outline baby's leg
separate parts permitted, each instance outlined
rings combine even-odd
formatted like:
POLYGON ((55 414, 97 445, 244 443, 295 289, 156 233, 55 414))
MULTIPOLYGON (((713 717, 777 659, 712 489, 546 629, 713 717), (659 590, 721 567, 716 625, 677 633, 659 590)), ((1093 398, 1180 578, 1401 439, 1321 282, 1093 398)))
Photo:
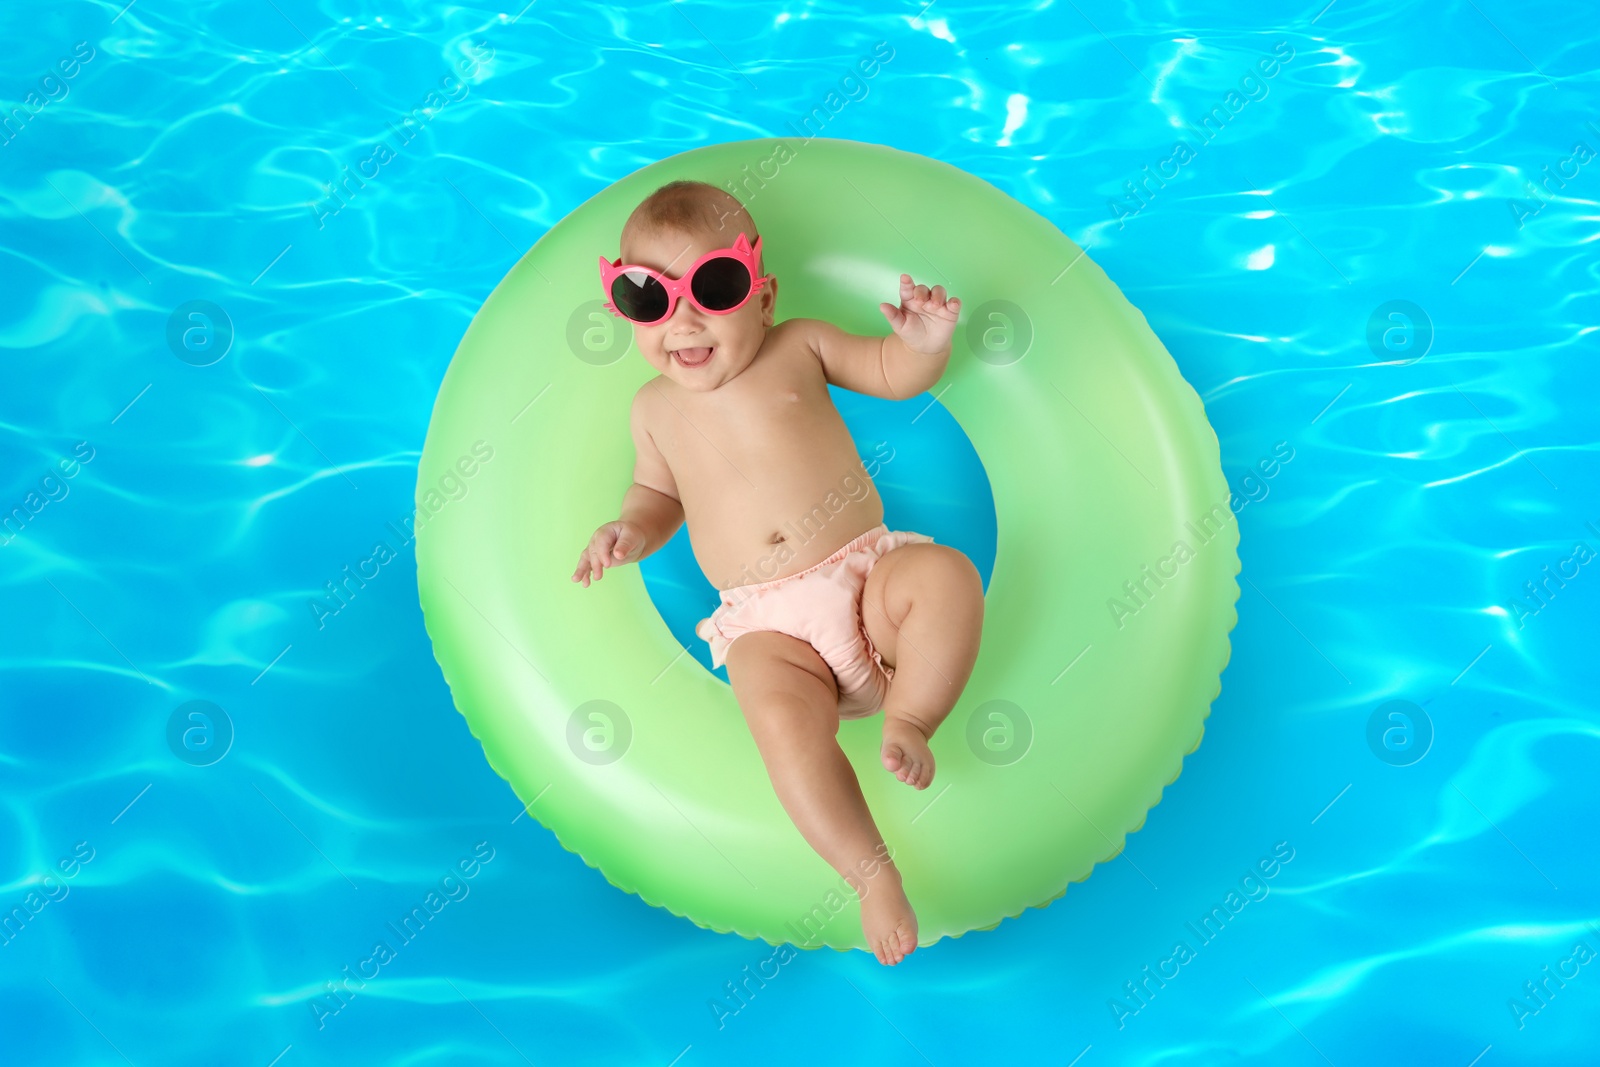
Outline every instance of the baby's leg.
POLYGON ((916 948, 916 918, 902 890, 900 874, 884 852, 882 838, 870 814, 853 768, 836 741, 839 724, 837 687, 831 670, 810 645, 782 633, 759 631, 739 636, 725 655, 730 681, 779 799, 803 837, 827 863, 859 890, 865 939, 881 963, 893 965, 916 948))
POLYGON ((896 671, 884 701, 882 762, 896 777, 918 789, 926 788, 933 778, 934 762, 928 741, 962 694, 977 657, 984 606, 981 577, 970 560, 958 550, 941 544, 913 543, 889 551, 874 565, 863 590, 863 623, 870 639, 886 664, 896 671))

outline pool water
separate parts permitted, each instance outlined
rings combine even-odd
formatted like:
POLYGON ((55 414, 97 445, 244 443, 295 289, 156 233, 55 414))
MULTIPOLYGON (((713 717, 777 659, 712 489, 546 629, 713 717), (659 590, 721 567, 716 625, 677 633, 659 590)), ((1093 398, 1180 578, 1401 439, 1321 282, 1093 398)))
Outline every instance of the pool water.
MULTIPOLYGON (((1292 10, 1214 4, 998 3, 522 5, 74 1, 1 11, 0 240, 8 300, 0 318, 0 835, 0 1062, 146 1065, 890 1063, 1492 1065, 1599 1062, 1600 714, 1600 434, 1600 272, 1600 26, 1592 4, 1314 2, 1292 10), (409 529, 417 463, 439 382, 472 315, 518 257, 558 220, 609 183, 671 153, 735 138, 818 135, 887 144, 963 167, 1035 209, 1083 247, 1143 313, 1205 403, 1237 501, 1243 567, 1232 651, 1202 744, 1122 853, 1053 904, 881 968, 865 953, 808 952, 778 964, 769 945, 706 931, 615 889, 527 816, 455 711, 421 623, 409 529)), ((898 457, 882 471, 891 527, 944 522, 983 551, 982 469, 939 487, 898 457)), ((692 614, 698 594, 665 554, 647 570, 663 617, 692 614)), ((864 452, 933 398, 846 412, 864 452)), ((957 455, 964 444, 935 405, 927 439, 957 455)), ((600 516, 549 516, 572 525, 574 558, 600 516)))

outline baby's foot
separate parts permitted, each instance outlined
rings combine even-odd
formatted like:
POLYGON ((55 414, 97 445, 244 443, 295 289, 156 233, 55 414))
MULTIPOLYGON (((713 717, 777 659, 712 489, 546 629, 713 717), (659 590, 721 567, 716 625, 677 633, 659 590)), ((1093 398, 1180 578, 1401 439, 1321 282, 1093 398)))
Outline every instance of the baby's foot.
POLYGON ((919 790, 927 787, 933 778, 935 764, 926 736, 917 725, 908 720, 890 717, 885 715, 881 756, 884 767, 901 781, 919 790))
POLYGON ((915 914, 903 890, 898 871, 891 867, 884 867, 867 882, 867 892, 861 899, 861 922, 867 945, 881 964, 893 966, 916 949, 917 943, 917 924, 915 914))

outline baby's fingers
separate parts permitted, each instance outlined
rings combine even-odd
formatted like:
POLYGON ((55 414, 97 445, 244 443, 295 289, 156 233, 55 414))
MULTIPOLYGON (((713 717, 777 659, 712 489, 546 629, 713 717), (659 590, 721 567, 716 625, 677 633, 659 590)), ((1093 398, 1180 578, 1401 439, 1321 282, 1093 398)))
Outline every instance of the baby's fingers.
POLYGON ((591 582, 603 577, 604 565, 601 555, 590 548, 586 548, 576 571, 573 576, 573 581, 580 581, 586 589, 591 582))

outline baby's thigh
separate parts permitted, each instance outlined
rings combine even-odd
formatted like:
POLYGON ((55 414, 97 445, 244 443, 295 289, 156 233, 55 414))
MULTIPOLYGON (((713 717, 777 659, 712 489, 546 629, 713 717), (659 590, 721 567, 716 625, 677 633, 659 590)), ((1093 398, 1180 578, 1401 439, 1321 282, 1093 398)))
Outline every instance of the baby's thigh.
POLYGON ((788 635, 770 631, 754 631, 738 636, 729 647, 725 660, 733 692, 759 746, 765 752, 768 742, 797 741, 821 735, 835 737, 839 726, 837 685, 831 669, 811 645, 788 635))

